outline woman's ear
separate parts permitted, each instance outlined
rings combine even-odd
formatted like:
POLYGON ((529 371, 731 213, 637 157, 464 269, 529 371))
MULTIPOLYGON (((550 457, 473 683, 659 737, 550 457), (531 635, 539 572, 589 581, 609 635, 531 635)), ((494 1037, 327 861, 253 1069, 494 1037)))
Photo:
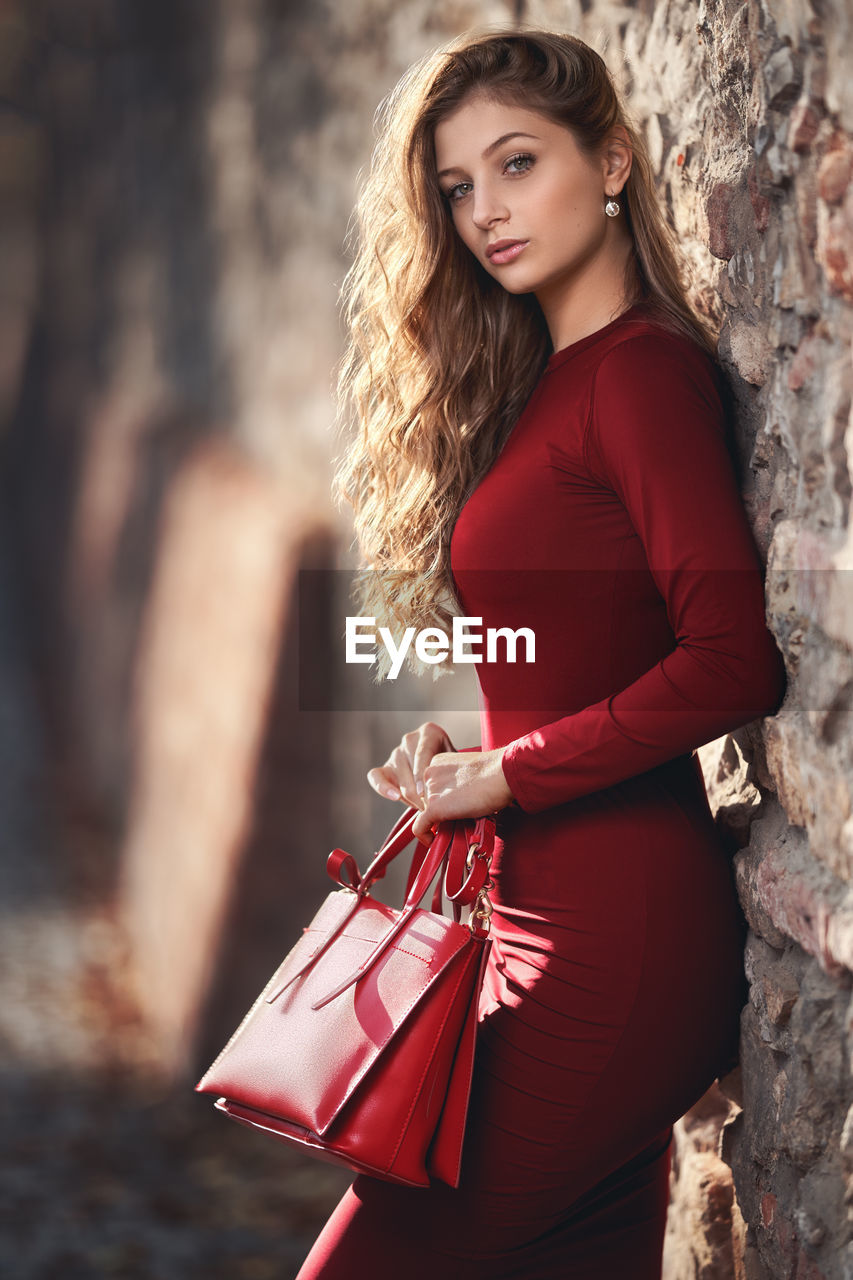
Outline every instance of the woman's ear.
POLYGON ((608 191, 615 194, 621 191, 630 173, 633 155, 629 137, 623 126, 619 125, 614 127, 604 144, 602 151, 604 180, 608 191))

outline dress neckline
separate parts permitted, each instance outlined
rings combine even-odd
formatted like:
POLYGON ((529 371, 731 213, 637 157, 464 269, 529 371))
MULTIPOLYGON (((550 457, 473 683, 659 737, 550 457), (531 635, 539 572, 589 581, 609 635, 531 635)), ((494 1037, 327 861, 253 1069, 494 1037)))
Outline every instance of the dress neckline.
POLYGON ((602 337, 611 332, 614 328, 630 319, 637 318, 642 306, 642 302, 636 302, 616 317, 606 325, 564 347, 553 352, 545 365, 545 373, 549 372, 562 364, 574 355, 596 342, 602 337))

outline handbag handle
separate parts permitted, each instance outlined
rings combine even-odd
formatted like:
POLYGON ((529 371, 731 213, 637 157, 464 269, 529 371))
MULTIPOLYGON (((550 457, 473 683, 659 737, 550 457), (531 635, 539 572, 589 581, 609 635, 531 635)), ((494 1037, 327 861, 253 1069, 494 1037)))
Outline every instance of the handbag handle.
MULTIPOLYGON (((453 907, 455 920, 459 922, 461 906, 470 905, 486 881, 487 869, 482 859, 469 860, 471 846, 491 852, 494 841, 494 830, 488 835, 486 829, 487 816, 477 819, 469 836, 467 830, 471 820, 449 820, 453 824, 452 839, 464 845, 464 860, 461 856, 462 848, 447 858, 443 892, 453 907), (468 872, 467 877, 461 873, 463 864, 468 872)), ((413 839, 411 827, 419 810, 410 806, 397 821, 362 878, 359 872, 355 859, 343 850, 336 848, 331 852, 327 861, 327 871, 331 878, 346 888, 355 890, 362 894, 377 880, 384 876, 389 865, 413 839)), ((419 841, 419 849, 415 851, 408 875, 405 895, 407 900, 429 847, 419 841)), ((432 907, 437 914, 441 911, 441 882, 436 884, 432 907)), ((435 839, 446 839, 447 822, 439 824, 435 839)))
POLYGON ((398 818, 382 845, 365 872, 362 882, 365 892, 373 882, 383 877, 392 861, 410 844, 413 838, 412 827, 419 810, 414 806, 409 806, 398 818))
MULTIPOLYGON (((491 905, 487 897, 488 869, 495 838, 495 818, 490 815, 477 819, 471 830, 470 820, 458 819, 440 823, 430 844, 414 854, 403 908, 396 922, 357 969, 311 1008, 319 1009, 341 994, 368 972, 408 923, 437 873, 446 864, 445 885, 452 866, 456 889, 449 896, 458 922, 460 906, 476 904, 470 924, 472 934, 480 939, 487 935, 491 905), (469 874, 462 876, 462 864, 469 874)), ((360 876, 354 858, 340 849, 332 850, 326 866, 331 876, 354 894, 351 907, 302 967, 265 998, 271 1004, 294 982, 311 968, 343 929, 358 907, 372 881, 382 876, 390 863, 413 838, 411 826, 419 810, 413 807, 398 819, 364 876, 360 876), (350 882, 342 878, 345 869, 350 882)))
MULTIPOLYGON (((472 850, 491 854, 494 843, 494 826, 487 830, 486 823, 494 819, 481 817, 476 822, 468 836, 469 820, 454 820, 453 840, 460 842, 462 847, 450 853, 446 864, 443 888, 445 896, 453 908, 454 918, 459 923, 462 905, 470 905, 484 886, 488 875, 488 866, 483 857, 472 857, 472 850), (462 867, 470 874, 463 876, 462 867)), ((406 893, 408 897, 426 853, 426 846, 414 853, 407 881, 406 893)), ((435 913, 440 914, 442 883, 437 881, 431 906, 435 913)))
MULTIPOLYGON (((445 863, 456 865, 456 874, 462 879, 458 864, 463 859, 467 867, 476 846, 464 833, 471 820, 456 819, 441 823, 421 862, 398 919, 360 965, 331 991, 312 1004, 314 1011, 322 1008, 358 982, 378 961, 400 933, 405 929, 432 881, 445 863)), ((482 833, 483 846, 473 861, 482 863, 482 874, 472 871, 461 883, 455 895, 454 908, 478 902, 479 910, 473 914, 481 919, 480 925, 472 923, 471 934, 481 939, 487 936, 491 906, 487 896, 487 873, 495 836, 495 819, 490 815, 477 819, 474 830, 482 833)), ((323 952, 340 930, 338 926, 321 946, 323 952)), ((319 951, 311 960, 318 958, 319 951)))

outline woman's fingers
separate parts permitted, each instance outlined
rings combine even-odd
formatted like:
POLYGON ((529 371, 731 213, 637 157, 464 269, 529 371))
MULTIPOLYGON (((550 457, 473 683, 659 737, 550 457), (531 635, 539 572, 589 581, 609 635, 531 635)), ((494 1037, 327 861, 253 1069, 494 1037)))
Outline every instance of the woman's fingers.
POLYGON ((425 789, 424 773, 434 756, 438 753, 455 750, 447 733, 440 726, 428 721, 420 730, 414 753, 412 769, 417 793, 422 796, 425 789))
POLYGON ((401 797, 396 778, 388 768, 373 767, 367 772, 367 780, 373 789, 387 798, 398 801, 401 797))
POLYGON ((423 843, 427 845, 431 843, 434 836, 435 819, 431 820, 422 813, 417 815, 412 825, 412 833, 423 843))
POLYGON ((367 779, 371 786, 380 794, 390 799, 403 799, 406 803, 423 809, 423 799, 417 794, 409 760, 399 746, 391 754, 388 760, 383 766, 368 770, 367 779))
POLYGON ((397 784, 401 794, 408 804, 423 809, 424 803, 422 797, 418 794, 412 769, 410 757, 403 748, 398 747, 391 753, 390 761, 397 778, 397 784))
POLYGON ((486 752, 456 753, 437 753, 425 771, 427 804, 413 822, 413 833, 420 838, 424 837, 432 827, 445 820, 457 818, 476 818, 484 814, 495 813, 513 803, 514 797, 503 773, 502 764, 503 748, 499 747, 486 752))
POLYGON ((369 770, 367 776, 368 783, 380 794, 390 799, 401 799, 410 805, 423 809, 426 803, 424 792, 424 771, 438 752, 455 750, 445 730, 433 722, 425 722, 418 729, 405 734, 383 765, 369 770))

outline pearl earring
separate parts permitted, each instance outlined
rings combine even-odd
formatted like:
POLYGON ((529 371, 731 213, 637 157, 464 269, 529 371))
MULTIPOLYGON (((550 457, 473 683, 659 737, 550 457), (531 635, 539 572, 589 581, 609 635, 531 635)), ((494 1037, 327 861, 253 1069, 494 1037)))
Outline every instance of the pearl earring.
POLYGON ((607 216, 612 218, 618 216, 620 210, 620 206, 617 200, 613 196, 609 196, 605 205, 605 212, 607 216))

